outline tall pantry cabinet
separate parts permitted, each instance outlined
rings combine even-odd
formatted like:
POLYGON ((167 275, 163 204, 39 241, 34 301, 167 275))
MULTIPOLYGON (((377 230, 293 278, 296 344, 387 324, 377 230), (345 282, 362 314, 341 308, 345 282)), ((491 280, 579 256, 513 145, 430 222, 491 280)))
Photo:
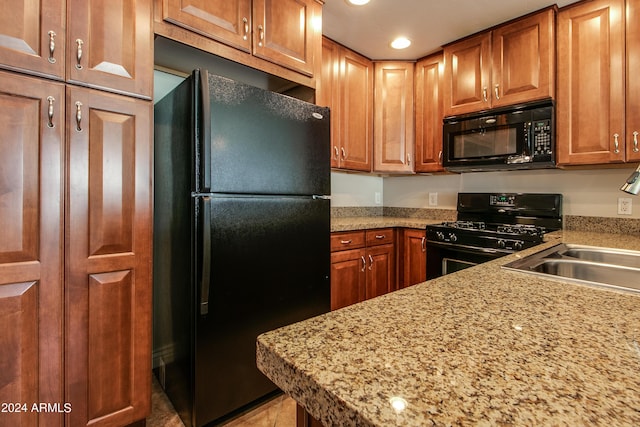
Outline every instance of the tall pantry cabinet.
POLYGON ((150 0, 42 0, 30 1, 0 0, 4 13, 0 15, 0 230, 0 347, 0 401, 16 404, 12 413, 2 413, 2 422, 8 425, 37 426, 126 425, 144 419, 150 410, 151 260, 151 144, 152 109, 151 96, 153 62, 150 0), (45 404, 45 410, 34 410, 39 404, 45 404))

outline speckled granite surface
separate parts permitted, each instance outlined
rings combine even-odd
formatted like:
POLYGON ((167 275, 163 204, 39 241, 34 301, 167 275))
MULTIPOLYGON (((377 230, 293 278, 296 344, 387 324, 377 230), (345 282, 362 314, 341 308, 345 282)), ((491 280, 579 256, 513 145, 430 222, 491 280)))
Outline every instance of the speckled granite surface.
POLYGON ((423 229, 428 224, 435 224, 442 223, 442 220, 432 219, 413 218, 380 216, 372 217, 354 217, 332 218, 331 223, 331 232, 344 231, 363 230, 368 229, 392 227, 419 228, 423 229))
POLYGON ((257 339, 257 362, 261 370, 326 426, 533 425, 640 425, 640 295, 541 279, 531 275, 500 269, 501 265, 549 246, 560 241, 640 250, 640 234, 622 235, 568 231, 548 236, 550 241, 534 248, 267 333, 257 339), (394 396, 406 400, 406 409, 397 412, 389 403, 394 396))

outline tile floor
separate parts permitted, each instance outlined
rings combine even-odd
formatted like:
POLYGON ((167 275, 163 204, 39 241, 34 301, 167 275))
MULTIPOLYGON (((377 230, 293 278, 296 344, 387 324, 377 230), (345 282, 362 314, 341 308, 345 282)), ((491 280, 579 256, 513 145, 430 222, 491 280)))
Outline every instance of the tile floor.
MULTIPOLYGON (((294 400, 285 395, 280 395, 272 399, 258 407, 234 419, 221 425, 225 427, 296 427, 296 404, 294 400)), ((146 422, 147 427, 184 427, 184 425, 175 411, 171 403, 166 396, 154 376, 152 376, 152 411, 146 422)))

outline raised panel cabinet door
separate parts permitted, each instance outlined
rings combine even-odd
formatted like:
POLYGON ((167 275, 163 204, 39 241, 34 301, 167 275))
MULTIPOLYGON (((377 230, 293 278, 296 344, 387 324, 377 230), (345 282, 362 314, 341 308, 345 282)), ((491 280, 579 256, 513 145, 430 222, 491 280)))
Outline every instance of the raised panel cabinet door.
POLYGON ((486 109, 491 106, 490 80, 491 60, 491 32, 486 32, 444 47, 445 67, 444 108, 446 116, 459 114, 486 109))
POLYGON ((492 107, 507 105, 539 99, 553 97, 555 93, 555 11, 552 7, 544 11, 513 23, 498 27, 492 32, 493 53, 492 70, 492 107))
POLYGON ((442 132, 443 106, 443 54, 437 54, 419 61, 416 65, 415 100, 415 172, 436 172, 443 171, 442 160, 442 132))
POLYGON ((414 130, 414 64, 410 62, 375 62, 374 67, 375 76, 374 91, 374 171, 383 172, 414 172, 414 149, 415 145, 414 130))
POLYGON ((406 287, 426 281, 426 230, 406 229, 403 232, 403 282, 400 287, 406 287))
POLYGON ((340 159, 339 138, 339 130, 340 114, 339 97, 340 93, 339 88, 340 46, 329 39, 323 37, 322 44, 322 66, 320 78, 317 80, 316 89, 316 105, 331 107, 331 168, 338 168, 340 159))
POLYGON ((152 6, 151 0, 68 0, 67 39, 67 81, 75 83, 121 93, 150 99, 152 95, 153 67, 153 47, 152 6))
POLYGON ((2 11, 0 15, 0 67, 10 69, 25 71, 57 79, 64 79, 65 65, 65 0, 42 0, 28 1, 0 0, 0 7, 2 11))
POLYGON ((365 256, 367 263, 367 272, 366 291, 365 296, 367 300, 387 293, 395 289, 396 283, 395 247, 392 243, 368 248, 365 256))
POLYGON ((252 19, 251 0, 162 0, 163 19, 174 24, 249 53, 251 52, 251 38, 252 19))
POLYGON ((640 161, 640 80, 637 76, 640 69, 640 27, 638 23, 640 19, 640 0, 626 0, 626 45, 627 49, 626 54, 626 121, 626 160, 636 162, 640 161))
POLYGON ((152 114, 150 102, 84 88, 67 87, 67 120, 68 168, 65 233, 66 245, 66 372, 66 400, 73 405, 73 411, 67 415, 67 425, 126 425, 146 417, 150 409, 151 332, 151 136, 152 114))
POLYGON ((579 3, 575 6, 560 10, 558 14, 558 87, 556 117, 558 164, 563 165, 622 162, 625 158, 624 142, 625 104, 624 88, 625 76, 624 65, 625 48, 623 14, 624 0, 595 0, 589 2, 579 3))
POLYGON ((372 124, 373 114, 373 65, 371 61, 347 49, 342 49, 340 72, 340 131, 339 135, 340 147, 340 167, 344 169, 357 170, 371 172, 372 158, 373 128, 372 124))
POLYGON ((63 385, 63 249, 62 232, 63 214, 62 191, 63 185, 64 85, 0 71, 0 229, 3 233, 0 242, 0 402, 27 404, 26 412, 12 413, 0 413, 0 424, 22 426, 61 426, 62 414, 33 411, 32 405, 40 402, 64 404, 63 385))
POLYGON ((365 300, 366 265, 365 254, 365 249, 357 249, 351 250, 335 252, 331 254, 331 310, 335 310, 365 300))
POLYGON ((321 14, 321 9, 315 0, 253 0, 253 54, 258 57, 295 70, 312 77, 314 69, 314 42, 316 38, 320 44, 320 33, 316 33, 318 24, 314 26, 314 22, 320 22, 321 14))

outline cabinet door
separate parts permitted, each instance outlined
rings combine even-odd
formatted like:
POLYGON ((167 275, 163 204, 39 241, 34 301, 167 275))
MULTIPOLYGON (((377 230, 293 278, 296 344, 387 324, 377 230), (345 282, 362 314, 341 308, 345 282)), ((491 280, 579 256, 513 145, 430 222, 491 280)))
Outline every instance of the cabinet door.
POLYGON ((376 246, 367 249, 366 257, 367 265, 367 274, 365 298, 368 299, 385 294, 395 289, 396 284, 395 251, 395 246, 392 244, 376 246))
POLYGON ((253 0, 253 55, 311 76, 314 70, 314 54, 313 41, 315 37, 314 16, 321 16, 320 8, 316 8, 316 0, 253 0))
POLYGON ((59 79, 64 79, 65 63, 65 0, 39 0, 18 2, 14 0, 0 0, 0 7, 3 12, 0 15, 0 67, 4 68, 21 70, 59 79))
POLYGON ((490 104, 491 32, 486 32, 444 47, 445 65, 445 115, 455 115, 489 108, 490 104))
POLYGON ((206 1, 196 0, 162 0, 163 19, 174 24, 249 53, 251 49, 251 0, 210 0, 206 1))
POLYGON ((414 149, 415 145, 414 132, 414 103, 413 99, 414 85, 414 64, 407 62, 376 62, 375 66, 374 125, 374 170, 380 172, 413 172, 414 164, 414 149))
POLYGON ((67 416, 67 425, 125 425, 144 418, 150 410, 151 330, 151 145, 150 140, 152 121, 151 102, 70 86, 67 90, 67 111, 68 171, 66 209, 66 309, 66 401, 72 403, 73 409, 67 416))
POLYGON ((340 168, 371 172, 371 165, 373 102, 373 67, 371 61, 347 49, 342 49, 340 80, 340 131, 339 135, 340 149, 340 168))
POLYGON ((555 93, 554 89, 555 71, 555 12, 553 8, 548 10, 497 28, 492 32, 492 53, 493 57, 492 66, 492 107, 514 104, 539 99, 553 97, 555 93))
POLYGON ((340 49, 339 45, 324 37, 322 43, 322 69, 320 78, 316 86, 316 105, 331 107, 331 145, 332 149, 331 158, 331 167, 335 168, 339 167, 340 156, 339 143, 339 129, 340 117, 339 94, 340 96, 339 85, 340 49))
POLYGON ((416 65, 415 104, 415 172, 434 172, 443 171, 442 160, 442 130, 443 108, 443 54, 437 54, 419 61, 416 65))
POLYGON ((638 77, 638 71, 640 68, 640 29, 637 23, 640 22, 640 0, 626 0, 627 11, 626 18, 627 23, 626 28, 626 94, 626 160, 636 162, 640 161, 640 80, 638 77))
POLYGON ((624 80, 624 58, 625 52, 623 14, 624 0, 594 0, 561 10, 558 15, 558 60, 557 139, 558 165, 607 163, 624 161, 624 80))
POLYGON ((151 27, 152 11, 151 0, 123 0, 116 2, 100 0, 68 0, 67 41, 67 81, 118 92, 152 98, 153 65, 153 31, 151 27))
POLYGON ((406 229, 403 232, 403 252, 402 256, 403 270, 403 279, 400 287, 406 287, 426 281, 426 230, 406 229))
POLYGON ((335 310, 365 300, 366 265, 364 248, 353 250, 335 252, 331 254, 331 310, 335 310))
POLYGON ((40 402, 64 402, 62 377, 63 373, 63 282, 62 224, 63 218, 62 189, 64 118, 64 85, 0 72, 0 228, 3 234, 0 243, 0 362, 0 403, 23 403, 29 405, 26 412, 0 414, 0 424, 20 426, 60 426, 63 419, 60 413, 33 413, 31 405, 40 402), (49 103, 46 98, 52 99, 52 117, 48 118, 49 103))

